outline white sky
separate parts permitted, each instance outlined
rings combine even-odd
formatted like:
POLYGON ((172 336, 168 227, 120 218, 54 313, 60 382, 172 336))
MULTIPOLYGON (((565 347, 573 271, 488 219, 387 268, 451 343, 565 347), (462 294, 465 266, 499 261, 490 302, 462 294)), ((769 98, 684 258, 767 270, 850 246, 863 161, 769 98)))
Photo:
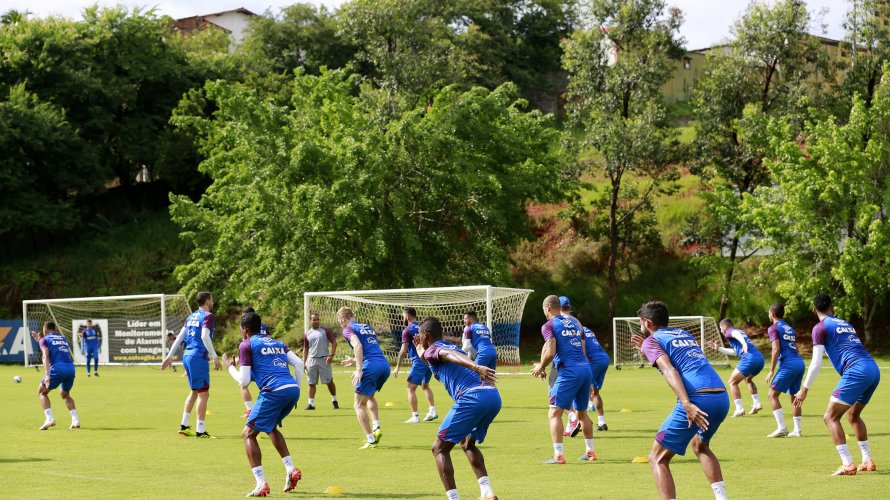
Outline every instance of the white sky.
MULTIPOLYGON (((178 18, 211 13, 243 7, 256 13, 261 13, 268 9, 275 13, 282 7, 296 3, 301 0, 152 0, 144 1, 120 0, 0 0, 0 14, 12 9, 26 10, 39 17, 51 15, 79 18, 82 10, 87 6, 95 4, 111 6, 121 4, 126 6, 155 7, 160 14, 178 18)), ((679 7, 685 14, 685 20, 680 33, 687 39, 687 49, 697 49, 712 45, 728 37, 730 26, 748 4, 748 0, 668 0, 668 4, 679 7)), ((849 0, 806 0, 811 12, 816 13, 826 10, 822 22, 812 27, 811 33, 838 39, 843 37, 842 19, 849 6, 849 0), (827 33, 822 32, 821 23, 827 24, 827 33)), ((333 9, 345 0, 302 0, 316 4, 323 4, 333 9)))

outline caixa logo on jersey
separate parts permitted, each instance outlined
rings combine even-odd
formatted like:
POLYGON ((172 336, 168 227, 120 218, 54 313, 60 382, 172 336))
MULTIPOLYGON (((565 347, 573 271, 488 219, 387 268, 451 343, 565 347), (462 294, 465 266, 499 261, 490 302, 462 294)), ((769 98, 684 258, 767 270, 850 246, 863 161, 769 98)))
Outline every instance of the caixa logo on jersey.
POLYGON ((280 368, 287 368, 287 363, 283 360, 277 358, 272 361, 273 365, 280 368))
POLYGON ((848 340, 853 343, 861 343, 861 342, 857 335, 855 333, 848 336, 848 340))

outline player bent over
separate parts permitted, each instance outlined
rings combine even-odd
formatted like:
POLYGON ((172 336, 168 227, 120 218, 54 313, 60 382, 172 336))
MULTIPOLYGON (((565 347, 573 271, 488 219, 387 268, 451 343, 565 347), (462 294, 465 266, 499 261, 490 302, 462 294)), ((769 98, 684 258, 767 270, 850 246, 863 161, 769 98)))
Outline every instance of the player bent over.
POLYGON ((465 313, 463 318, 465 326, 462 344, 463 348, 474 361, 481 365, 496 369, 497 353, 492 341, 491 332, 486 324, 478 322, 478 314, 474 310, 470 310, 465 313))
POLYGON ((407 325, 402 334, 402 342, 396 365, 392 373, 393 377, 397 379, 400 369, 401 362, 407 354, 412 362, 408 377, 407 386, 408 401, 412 411, 412 416, 405 423, 420 423, 416 390, 418 386, 422 387, 429 404, 429 409, 423 421, 432 421, 439 417, 436 412, 433 393, 429 385, 432 375, 430 368, 419 356, 414 345, 414 338, 417 334, 419 326, 416 316, 416 311, 412 306, 404 309, 403 316, 407 325))
POLYGON ((72 418, 71 429, 80 429, 80 424, 74 400, 70 395, 75 376, 75 369, 71 355, 70 346, 66 338, 58 333, 54 322, 45 322, 42 333, 32 332, 32 337, 39 343, 45 375, 38 388, 39 400, 45 414, 45 420, 39 430, 45 430, 56 425, 52 412, 48 393, 57 387, 61 386, 60 393, 72 418))
POLYGON ((649 459, 650 465, 657 488, 662 499, 677 499, 676 488, 669 465, 674 455, 684 455, 687 446, 690 442, 717 499, 722 500, 727 499, 720 463, 708 444, 727 415, 729 403, 725 388, 719 376, 710 365, 695 338, 684 330, 677 328, 668 328, 669 314, 667 306, 660 300, 644 303, 637 313, 641 323, 641 335, 634 335, 631 341, 661 373, 678 398, 676 405, 657 433, 649 459))
POLYGON ((501 409, 501 397, 493 384, 497 381, 494 369, 474 363, 463 351, 453 345, 442 341, 443 327, 436 317, 428 317, 419 325, 419 332, 413 339, 418 354, 430 367, 436 379, 441 382, 455 403, 443 420, 432 448, 439 474, 449 500, 459 499, 450 452, 457 443, 461 445, 476 476, 483 499, 497 499, 490 484, 482 452, 475 444, 484 441, 489 426, 501 409))
POLYGON ((823 418, 842 461, 842 466, 833 475, 841 476, 854 475, 858 472, 871 472, 877 469, 871 457, 865 422, 861 418, 861 413, 870 400, 880 382, 880 372, 877 365, 860 341, 854 328, 845 320, 835 317, 832 300, 828 295, 820 294, 813 298, 814 309, 820 321, 812 329, 813 355, 802 389, 795 395, 795 405, 800 406, 806 398, 810 387, 815 380, 821 366, 823 353, 827 353, 832 364, 842 377, 833 392, 823 418), (845 413, 855 432, 862 457, 861 465, 857 468, 853 462, 840 420, 845 413))
POLYGON ((360 425, 368 441, 360 449, 376 448, 382 436, 378 412, 378 405, 374 394, 381 390, 390 374, 390 367, 379 345, 375 332, 368 324, 356 322, 351 308, 343 306, 337 311, 337 319, 343 329, 343 336, 352 347, 354 351, 354 358, 348 358, 342 362, 343 366, 356 366, 352 381, 355 391, 354 408, 360 425))
POLYGON ((763 356, 750 339, 742 330, 735 328, 733 322, 728 318, 720 321, 719 328, 730 344, 732 349, 725 348, 713 341, 709 342, 710 347, 730 356, 738 356, 740 360, 730 376, 728 382, 735 406, 735 411, 732 416, 737 417, 745 415, 739 383, 744 380, 747 384, 752 396, 753 403, 750 413, 755 414, 762 410, 762 407, 753 378, 762 371, 765 361, 763 356))
POLYGON ((276 427, 280 427, 284 418, 289 414, 299 400, 303 362, 281 342, 261 333, 261 317, 253 312, 247 312, 242 315, 240 322, 243 341, 239 346, 240 371, 236 369, 224 353, 223 362, 229 372, 242 387, 254 380, 260 390, 242 433, 249 463, 256 480, 256 488, 246 496, 251 497, 263 497, 271 493, 263 472, 261 450, 257 441, 258 432, 265 432, 281 457, 286 469, 286 476, 283 492, 292 491, 302 477, 301 471, 294 466, 284 437, 276 427), (295 373, 292 377, 288 365, 294 366, 295 373))
POLYGON ((777 303, 770 306, 768 313, 772 324, 768 330, 768 335, 772 345, 770 369, 766 377, 766 382, 771 385, 768 395, 773 414, 777 422, 777 429, 766 437, 801 437, 802 407, 792 405, 794 427, 792 432, 788 432, 784 419, 783 411, 779 398, 780 393, 787 393, 792 396, 799 391, 805 370, 805 365, 799 354, 796 341, 796 334, 792 327, 783 320, 784 314, 784 305, 777 303), (777 360, 779 364, 776 370, 777 360))
POLYGON ((199 308, 189 315, 182 329, 161 366, 162 370, 170 366, 180 344, 184 341, 186 346, 183 356, 183 363, 188 379, 190 390, 185 402, 179 434, 183 436, 195 436, 199 438, 212 438, 205 428, 205 423, 210 381, 209 364, 212 360, 215 369, 219 370, 221 365, 212 343, 215 321, 212 311, 214 304, 211 292, 202 291, 195 296, 199 308), (190 414, 197 400, 197 434, 189 426, 190 414))
POLYGON ((562 415, 564 411, 570 411, 574 405, 584 433, 586 452, 578 460, 593 461, 598 460, 594 450, 593 427, 586 410, 591 386, 592 376, 589 363, 585 353, 585 344, 582 338, 583 328, 577 320, 570 315, 561 315, 560 300, 556 295, 549 295, 543 302, 543 311, 547 321, 541 329, 545 342, 542 350, 540 362, 536 363, 531 371, 533 376, 546 379, 546 366, 554 359, 558 374, 557 379, 550 391, 549 425, 555 455, 544 464, 566 464, 563 444, 564 430, 562 415))

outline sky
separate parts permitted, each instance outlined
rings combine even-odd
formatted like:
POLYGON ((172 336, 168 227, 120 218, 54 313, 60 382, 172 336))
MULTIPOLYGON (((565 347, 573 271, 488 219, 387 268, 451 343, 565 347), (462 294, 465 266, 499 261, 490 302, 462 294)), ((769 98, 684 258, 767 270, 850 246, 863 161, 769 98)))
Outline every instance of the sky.
MULTIPOLYGON (((0 13, 13 9, 23 11, 27 10, 37 17, 56 15, 78 19, 84 7, 95 4, 111 6, 121 4, 130 7, 155 7, 160 14, 178 18, 211 13, 243 7, 255 13, 261 13, 268 10, 276 14, 280 8, 300 1, 328 6, 333 9, 345 0, 148 0, 141 1, 123 0, 0 0, 0 13)), ((668 5, 679 7, 685 14, 685 20, 680 32, 687 42, 687 49, 693 50, 713 45, 728 37, 731 24, 738 18, 748 4, 749 0, 667 0, 668 5)), ((805 0, 812 13, 819 14, 820 22, 814 23, 811 33, 837 39, 843 37, 842 21, 850 2, 845 0, 805 0), (827 31, 823 32, 822 24, 826 25, 827 31)))

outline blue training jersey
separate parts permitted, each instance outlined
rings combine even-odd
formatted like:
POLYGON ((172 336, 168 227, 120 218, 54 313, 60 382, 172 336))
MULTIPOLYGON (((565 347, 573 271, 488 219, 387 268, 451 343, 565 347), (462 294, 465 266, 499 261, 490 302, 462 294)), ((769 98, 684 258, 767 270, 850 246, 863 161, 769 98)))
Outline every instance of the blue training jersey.
POLYGON ((408 343, 408 354, 413 364, 418 364, 423 362, 418 355, 416 348, 413 342, 414 338, 419 332, 419 322, 413 321, 407 325, 405 329, 403 330, 401 340, 403 344, 408 343))
POLYGON ((778 358, 779 362, 784 363, 792 361, 796 359, 802 360, 799 354, 796 341, 796 333, 792 327, 782 320, 770 326, 768 330, 768 334, 770 341, 778 341, 780 349, 778 358))
POLYGON ((471 340, 471 344, 477 352, 477 356, 479 354, 496 351, 492 342, 491 333, 487 325, 479 322, 476 322, 464 328, 464 338, 471 340))
POLYGON ((560 315, 549 319, 542 327, 542 335, 545 341, 554 338, 556 342, 556 355, 553 362, 558 369, 573 366, 589 366, 589 362, 583 351, 582 344, 583 328, 576 318, 568 315, 564 316, 560 315))
POLYGON ((741 330, 736 328, 732 328, 727 330, 724 334, 730 345, 735 351, 740 360, 744 356, 764 359, 762 355, 748 336, 741 330), (747 347, 747 354, 745 354, 744 347, 737 339, 732 336, 735 331, 741 334, 747 347))
POLYGON ((379 345, 376 334, 370 325, 353 321, 343 331, 343 336, 349 343, 352 336, 356 336, 359 340, 361 344, 363 352, 363 363, 373 358, 386 359, 379 345))
POLYGON ((239 358, 241 366, 251 366, 251 378, 262 391, 273 391, 287 387, 297 387, 296 381, 291 374, 287 360, 287 354, 290 350, 281 342, 262 334, 256 334, 245 340, 239 345, 239 358))
POLYGON ((98 349, 99 345, 99 338, 98 334, 94 328, 89 328, 82 331, 82 338, 85 344, 86 350, 93 350, 98 349))
POLYGON ((186 321, 185 326, 186 330, 184 355, 191 356, 200 356, 206 359, 209 356, 202 340, 202 329, 207 327, 210 331, 210 336, 212 341, 214 331, 215 319, 213 313, 199 309, 189 315, 186 321))
POLYGON ((683 382, 686 392, 690 394, 702 389, 719 388, 726 389, 719 376, 711 366, 702 350, 692 335, 681 329, 661 328, 645 339, 642 346, 642 350, 651 364, 656 367, 656 360, 663 355, 667 355, 671 363, 679 373, 683 382))
POLYGON ((51 366, 70 365, 73 367, 69 342, 65 337, 56 332, 50 332, 38 342, 41 348, 47 348, 49 355, 49 362, 51 366))
POLYGON ((595 360, 606 360, 608 363, 609 357, 597 339, 594 332, 588 327, 584 326, 582 329, 584 337, 587 359, 591 362, 595 360))
POLYGON ((445 361, 440 358, 440 351, 451 351, 460 353, 466 356, 466 353, 454 345, 440 340, 434 343, 424 351, 423 358, 429 365, 434 377, 441 382, 453 400, 457 401, 463 393, 471 389, 482 387, 494 389, 491 385, 482 381, 479 374, 470 369, 455 363, 445 361))
POLYGON ((861 342, 853 326, 844 320, 839 318, 829 316, 817 324, 812 331, 813 345, 824 345, 827 354, 837 372, 842 376, 846 369, 862 359, 873 360, 861 342))

